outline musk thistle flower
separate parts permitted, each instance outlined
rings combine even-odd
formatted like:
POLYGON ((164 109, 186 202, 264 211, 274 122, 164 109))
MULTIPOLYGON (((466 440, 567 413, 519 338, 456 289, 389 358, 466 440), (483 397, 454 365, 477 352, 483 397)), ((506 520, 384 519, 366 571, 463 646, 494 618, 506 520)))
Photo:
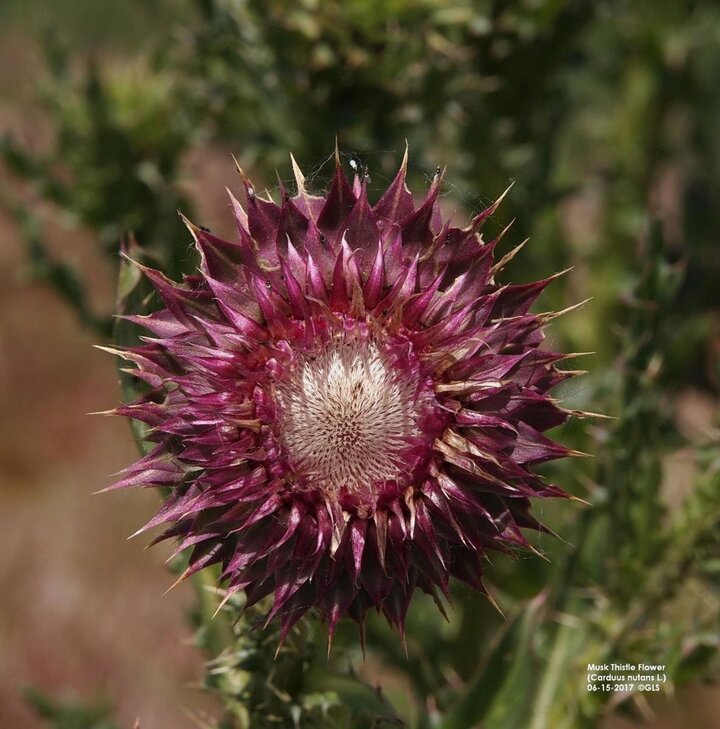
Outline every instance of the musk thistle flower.
POLYGON ((442 177, 438 171, 424 201, 417 208, 405 183, 407 156, 392 183, 375 205, 368 203, 365 179, 346 180, 337 156, 332 186, 323 198, 309 194, 294 159, 297 193, 293 198, 281 185, 281 205, 259 196, 243 173, 246 209, 230 195, 239 235, 230 243, 188 223, 200 257, 199 272, 177 285, 155 270, 142 267, 164 306, 150 315, 126 317, 150 332, 141 345, 118 351, 150 391, 113 412, 147 423, 153 448, 112 487, 151 486, 164 489, 165 505, 143 529, 168 524, 156 541, 174 537, 190 554, 185 576, 219 563, 227 596, 244 589, 248 605, 273 595, 268 619, 279 618, 282 640, 294 623, 312 607, 328 622, 331 636, 340 616, 349 615, 362 626, 365 612, 373 606, 403 633, 406 612, 416 587, 433 596, 442 610, 439 593, 447 595, 451 575, 484 592, 483 565, 487 551, 530 547, 521 530, 545 530, 529 513, 530 499, 567 495, 532 471, 535 464, 572 453, 541 434, 569 417, 547 393, 572 374, 556 368, 563 355, 539 349, 547 316, 528 313, 532 303, 554 277, 527 284, 501 286, 494 277, 511 254, 496 264, 492 257, 500 237, 486 243, 478 232, 500 200, 460 228, 441 218, 437 200, 442 177))

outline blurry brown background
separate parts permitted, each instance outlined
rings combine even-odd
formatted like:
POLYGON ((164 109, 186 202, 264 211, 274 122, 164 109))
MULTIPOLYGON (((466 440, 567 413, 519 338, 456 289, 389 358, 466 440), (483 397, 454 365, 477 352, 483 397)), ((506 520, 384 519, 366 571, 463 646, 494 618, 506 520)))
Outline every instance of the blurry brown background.
MULTIPOLYGON (((92 495, 110 482, 108 476, 129 464, 137 454, 126 423, 108 418, 90 417, 87 413, 116 405, 119 395, 113 358, 91 348, 94 339, 52 292, 27 280, 24 255, 11 221, 0 212, 0 547, 0 728, 29 729, 42 725, 22 699, 22 690, 31 685, 52 695, 107 700, 117 706, 119 725, 130 727, 139 715, 145 727, 193 727, 187 711, 199 712, 210 702, 189 686, 198 678, 202 657, 191 645, 191 633, 183 614, 192 601, 191 588, 184 585, 163 596, 172 579, 162 565, 168 550, 143 551, 143 540, 125 541, 152 513, 157 501, 152 493, 92 495)), ((38 51, 21 26, 0 30, 0 130, 14 132, 41 149, 48 134, 34 101, 39 70, 38 51)), ((96 302, 104 311, 112 308, 114 286, 106 262, 65 222, 47 214, 48 239, 88 272, 96 302)), ((0 177, 0 187, 10 183, 0 177)))
MULTIPOLYGON (((20 250, 6 245, 0 251, 0 512, 3 520, 0 543, 0 727, 10 729, 41 726, 22 700, 21 690, 31 684, 53 695, 104 696, 118 705, 121 726, 131 726, 135 716, 142 716, 146 727, 194 727, 183 714, 183 705, 199 707, 201 698, 188 687, 198 673, 201 657, 190 645, 191 634, 182 614, 191 601, 190 587, 182 586, 163 597, 172 579, 162 566, 164 549, 144 552, 142 540, 125 541, 148 517, 157 503, 153 493, 91 495, 110 482, 107 477, 132 461, 136 451, 125 422, 85 415, 91 411, 112 407, 119 399, 113 358, 91 348, 92 338, 50 291, 23 280, 20 250)), ((113 300, 108 273, 99 261, 88 260, 83 252, 84 265, 97 283, 97 295, 108 308, 113 300)), ((82 244, 52 220, 54 240, 81 255, 82 244)), ((0 217, 1 240, 12 241, 14 235, 8 221, 0 217)))

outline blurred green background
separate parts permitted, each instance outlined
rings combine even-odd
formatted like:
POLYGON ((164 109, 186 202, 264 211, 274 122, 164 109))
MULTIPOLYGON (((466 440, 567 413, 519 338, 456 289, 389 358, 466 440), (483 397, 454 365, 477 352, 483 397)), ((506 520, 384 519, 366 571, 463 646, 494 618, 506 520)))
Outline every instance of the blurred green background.
POLYGON ((411 615, 411 667, 382 626, 370 624, 371 657, 357 669, 372 683, 379 678, 409 725, 422 726, 435 707, 454 727, 471 726, 463 712, 489 727, 715 727, 720 694, 705 683, 718 675, 720 540, 720 494, 717 410, 720 377, 720 5, 714 2, 511 0, 507 2, 445 0, 300 0, 58 1, 51 3, 4 0, 0 9, 0 451, 2 513, 10 516, 0 536, 3 604, 0 616, 0 726, 65 726, 129 726, 137 714, 147 727, 190 727, 219 711, 217 703, 187 686, 202 680, 204 659, 182 618, 194 602, 191 588, 160 598, 169 577, 158 567, 164 557, 123 541, 154 508, 152 495, 88 497, 134 456, 123 424, 91 421, 81 414, 118 402, 112 363, 89 352, 88 344, 110 337, 120 240, 131 230, 148 257, 176 276, 196 264, 176 210, 230 238, 234 228, 222 187, 237 187, 233 153, 261 188, 277 193, 277 174, 291 186, 290 151, 318 193, 329 182, 335 136, 348 174, 352 160, 368 167, 374 196, 389 182, 409 141, 411 189, 422 195, 437 166, 449 165, 441 204, 460 221, 515 186, 486 229, 486 238, 515 220, 507 249, 529 236, 531 241, 509 266, 504 280, 528 281, 573 266, 545 295, 540 309, 560 309, 593 296, 584 308, 552 322, 552 343, 568 351, 596 353, 577 364, 591 372, 557 394, 571 407, 607 413, 617 420, 573 422, 560 437, 596 457, 547 468, 548 476, 593 506, 566 503, 544 506, 542 516, 567 542, 540 537, 535 544, 551 558, 498 559, 488 574, 507 621, 480 599, 459 589, 452 621, 444 626, 422 600, 411 615), (676 689, 653 699, 600 697, 585 692, 584 664, 599 657, 667 663, 676 689), (29 684, 57 698, 59 705, 33 694, 34 711, 20 694, 29 684), (63 696, 117 707, 114 720, 99 707, 62 704, 63 696))

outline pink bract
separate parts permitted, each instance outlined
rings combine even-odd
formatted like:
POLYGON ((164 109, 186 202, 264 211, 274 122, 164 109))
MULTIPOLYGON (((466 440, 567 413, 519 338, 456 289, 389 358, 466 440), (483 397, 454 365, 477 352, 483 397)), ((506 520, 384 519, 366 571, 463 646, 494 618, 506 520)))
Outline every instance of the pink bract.
POLYGON ((493 204, 462 228, 443 221, 438 208, 439 174, 417 208, 405 183, 407 155, 394 181, 374 206, 368 203, 364 179, 346 180, 338 160, 331 186, 324 197, 309 195, 296 164, 297 195, 281 190, 281 205, 258 196, 245 176, 246 210, 231 196, 238 237, 230 243, 188 223, 200 255, 199 273, 176 285, 156 270, 143 268, 164 304, 151 315, 126 317, 151 332, 140 345, 120 352, 150 389, 145 396, 114 411, 147 423, 154 448, 111 487, 154 486, 169 492, 159 513, 142 529, 170 525, 158 539, 177 538, 180 550, 190 549, 188 575, 219 562, 227 596, 244 589, 249 605, 273 594, 269 617, 280 620, 282 637, 312 607, 329 622, 331 635, 340 616, 348 614, 362 626, 366 611, 373 606, 401 631, 414 590, 446 594, 453 576, 484 592, 482 573, 487 551, 529 547, 521 529, 544 530, 529 512, 530 498, 566 496, 532 471, 535 464, 572 453, 541 434, 569 417, 547 393, 571 374, 555 367, 565 356, 540 349, 546 316, 528 313, 532 304, 552 278, 521 285, 496 284, 493 254, 499 238, 485 243, 478 230, 499 204, 493 204))

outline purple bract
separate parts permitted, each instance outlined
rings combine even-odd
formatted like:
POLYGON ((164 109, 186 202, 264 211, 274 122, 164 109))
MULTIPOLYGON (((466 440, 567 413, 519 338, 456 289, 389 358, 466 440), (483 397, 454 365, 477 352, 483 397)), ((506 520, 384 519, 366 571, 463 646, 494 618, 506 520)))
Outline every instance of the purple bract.
POLYGON ((570 416, 546 393, 573 373, 556 369, 563 355, 539 349, 547 316, 529 313, 530 306, 552 278, 522 285, 499 285, 493 278, 505 261, 492 261, 498 239, 485 243, 478 230, 499 204, 495 203, 461 229, 441 220, 437 202, 441 175, 437 175, 425 199, 417 208, 405 183, 407 156, 393 182, 374 207, 367 201, 365 181, 357 177, 351 186, 337 162, 333 182, 324 198, 307 194, 302 174, 293 161, 298 189, 294 198, 281 188, 281 205, 258 196, 245 176, 246 210, 232 197, 238 240, 230 243, 188 223, 200 255, 200 271, 177 285, 156 270, 143 268, 165 305, 148 316, 127 316, 150 332, 141 345, 119 353, 134 365, 133 374, 149 385, 149 394, 113 412, 146 422, 154 448, 110 488, 154 485, 170 492, 160 512, 143 528, 170 525, 158 539, 178 538, 180 550, 190 548, 188 575, 219 562, 227 596, 244 589, 249 605, 273 594, 269 617, 281 620, 281 635, 314 606, 333 629, 344 613, 362 625, 366 611, 374 606, 401 632, 414 589, 447 594, 451 575, 483 591, 482 572, 486 551, 528 546, 521 529, 544 529, 529 513, 529 498, 566 496, 532 471, 535 464, 573 453, 540 434, 570 416))

